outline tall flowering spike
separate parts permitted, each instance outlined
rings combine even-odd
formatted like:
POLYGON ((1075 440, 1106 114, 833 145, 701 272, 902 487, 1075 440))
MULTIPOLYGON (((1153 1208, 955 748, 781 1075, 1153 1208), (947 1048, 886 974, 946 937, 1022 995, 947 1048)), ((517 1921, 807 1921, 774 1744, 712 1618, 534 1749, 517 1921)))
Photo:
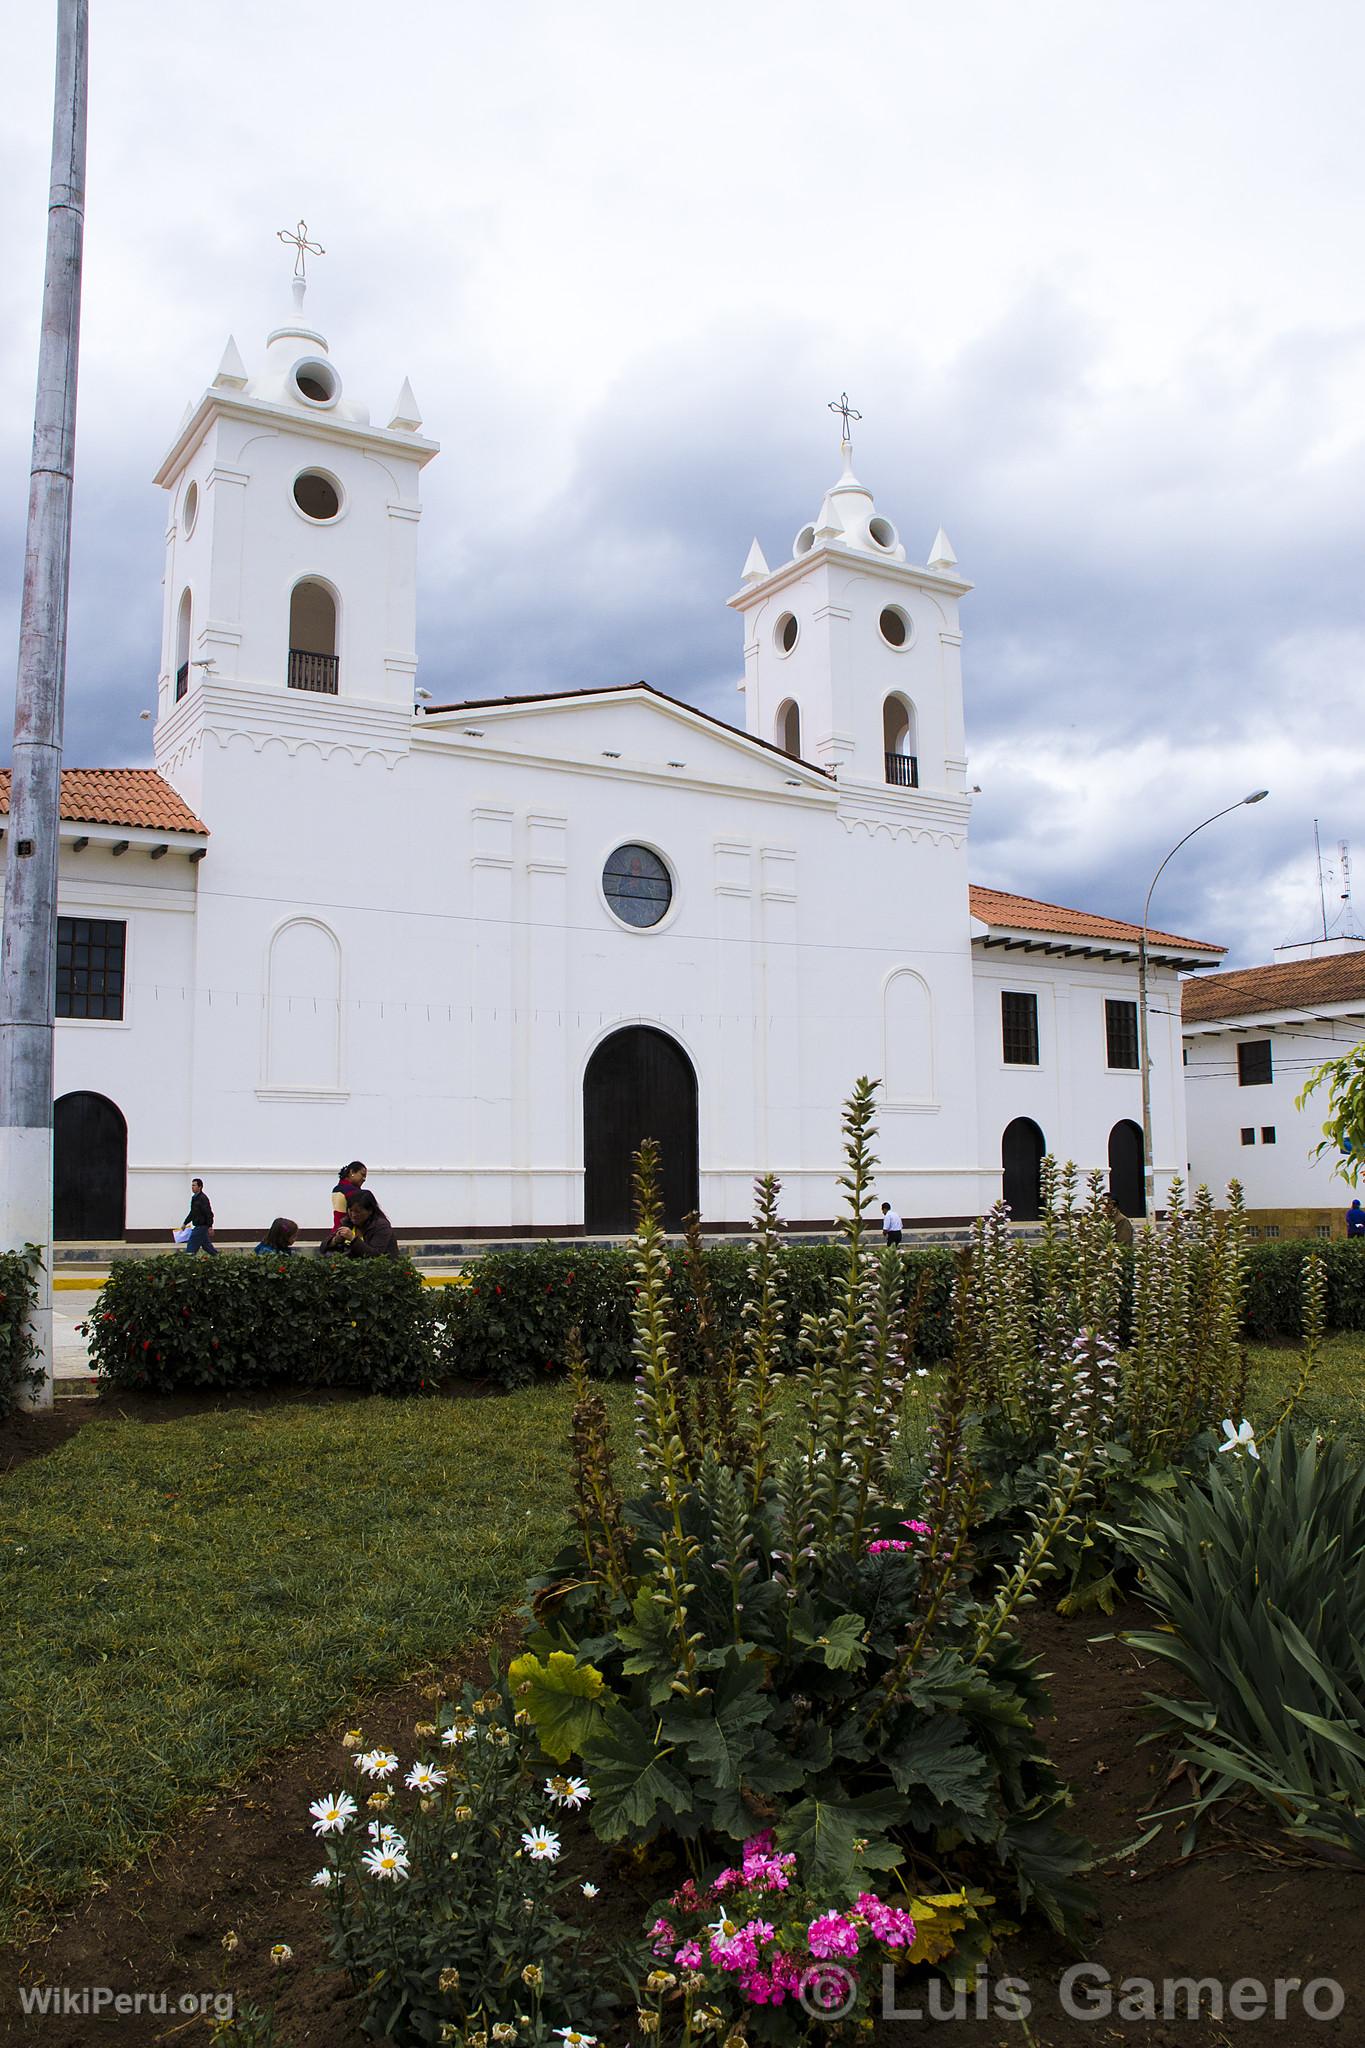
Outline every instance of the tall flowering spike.
POLYGON ((1326 1328, 1327 1286, 1327 1267, 1320 1254, 1315 1250, 1308 1253, 1301 1266, 1302 1328, 1302 1346, 1299 1371, 1295 1385, 1268 1429, 1259 1433, 1262 1446, 1269 1444, 1296 1409, 1316 1372, 1320 1362, 1322 1341, 1326 1328))
POLYGON ((566 1354, 574 1400, 570 1435, 575 1495, 575 1510, 588 1568, 597 1574, 610 1592, 629 1595, 633 1592, 623 1534, 622 1501, 615 1482, 609 1418, 604 1397, 589 1377, 577 1324, 569 1331, 566 1354))
POLYGON ((821 1446, 825 1453, 817 1479, 817 1543, 827 1545, 851 1542, 866 1500, 864 1479, 858 1468, 858 1453, 881 1391, 875 1330, 879 1286, 877 1260, 868 1242, 870 1224, 864 1213, 872 1198, 877 1160, 873 1149, 877 1082, 863 1076, 857 1081, 846 1103, 843 1120, 845 1169, 838 1182, 846 1196, 846 1213, 840 1224, 846 1248, 842 1279, 823 1328, 827 1346, 828 1377, 822 1387, 821 1446))
POLYGON ((771 1464, 774 1381, 780 1368, 786 1306, 782 1290, 781 1222, 778 1212, 781 1184, 776 1175, 762 1175, 755 1183, 754 1234, 748 1271, 750 1286, 743 1310, 745 1370, 740 1390, 745 1410, 750 1498, 755 1504, 761 1498, 771 1464))

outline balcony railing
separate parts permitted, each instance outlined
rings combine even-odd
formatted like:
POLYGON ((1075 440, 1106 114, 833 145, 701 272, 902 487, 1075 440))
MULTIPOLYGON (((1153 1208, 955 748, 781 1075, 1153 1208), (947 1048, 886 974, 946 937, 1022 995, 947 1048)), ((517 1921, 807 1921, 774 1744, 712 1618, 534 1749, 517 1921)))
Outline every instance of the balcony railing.
POLYGON ((886 752, 885 757, 886 782, 890 785, 907 788, 918 788, 917 757, 896 752, 886 752))
POLYGON ((328 694, 338 694, 339 657, 335 655, 324 655, 291 648, 289 652, 288 683, 290 688, 328 694))
POLYGON ((189 674, 189 665, 188 661, 179 667, 176 673, 175 692, 175 701, 178 702, 187 694, 189 674))

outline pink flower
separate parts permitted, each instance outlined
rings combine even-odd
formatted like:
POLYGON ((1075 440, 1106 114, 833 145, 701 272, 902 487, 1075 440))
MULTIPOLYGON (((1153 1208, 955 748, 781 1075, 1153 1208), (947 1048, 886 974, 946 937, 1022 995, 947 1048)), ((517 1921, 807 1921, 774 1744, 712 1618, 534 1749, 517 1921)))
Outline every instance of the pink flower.
POLYGON ((700 1969, 703 1959, 700 1944, 694 1940, 690 1940, 678 1948, 673 1958, 675 1965, 688 1971, 700 1969))
POLYGON ((892 1949, 912 1947, 916 1937, 915 1922, 908 1911, 885 1903, 872 1894, 864 1893, 857 1896, 856 1909, 863 1917, 871 1934, 886 1947, 892 1949))
POLYGON ((666 1957, 677 1938, 675 1931, 667 1919, 660 1916, 649 1931, 654 1938, 653 1953, 660 1957, 666 1957))
POLYGON ((889 1552, 907 1552, 912 1547, 908 1541, 901 1539, 880 1539, 867 1544, 867 1552, 871 1557, 889 1552))
POLYGON ((926 1537, 932 1535, 931 1526, 921 1520, 906 1520, 901 1524, 914 1534, 926 1537))
POLYGON ((821 1960, 842 1956, 853 1956, 857 1953, 859 1941, 858 1931, 854 1924, 841 1913, 830 1912, 820 1916, 809 1925, 808 1943, 811 1956, 821 1960))

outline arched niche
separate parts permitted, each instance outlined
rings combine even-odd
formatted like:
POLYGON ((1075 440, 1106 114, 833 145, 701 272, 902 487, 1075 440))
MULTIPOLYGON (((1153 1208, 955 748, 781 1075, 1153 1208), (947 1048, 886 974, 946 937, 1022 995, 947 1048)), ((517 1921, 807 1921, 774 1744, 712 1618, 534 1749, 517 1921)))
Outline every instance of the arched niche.
POLYGON ((913 703, 901 693, 893 693, 884 700, 883 709, 884 762, 886 781, 894 787, 918 787, 918 749, 916 712, 913 703))
POLYGON ((799 707, 794 699, 786 699, 781 705, 776 718, 775 733, 776 744, 791 757, 801 759, 801 721, 799 707))
POLYGON ((265 1077, 266 1087, 311 1090, 336 1090, 340 1085, 341 1051, 341 948, 333 931, 319 920, 299 917, 280 926, 271 940, 267 965, 267 1020, 265 1077))
POLYGON ((318 578, 304 578, 294 585, 290 595, 288 684, 291 688, 325 694, 337 694, 339 678, 338 607, 335 590, 318 578))
POLYGON ((935 1099, 933 1008, 930 988, 917 972, 909 968, 894 971, 885 982, 883 997, 884 1042, 882 1071, 887 1102, 929 1102, 935 1099))

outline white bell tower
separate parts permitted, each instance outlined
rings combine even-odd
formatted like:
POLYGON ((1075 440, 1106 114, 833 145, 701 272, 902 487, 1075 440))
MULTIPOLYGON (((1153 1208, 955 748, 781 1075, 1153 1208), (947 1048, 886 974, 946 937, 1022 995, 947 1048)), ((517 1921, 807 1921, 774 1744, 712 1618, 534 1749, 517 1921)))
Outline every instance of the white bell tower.
POLYGON ((225 688, 240 702, 261 692, 255 718, 268 719, 270 702, 298 717, 351 724, 368 709, 412 716, 416 667, 415 576, 420 471, 439 448, 420 434, 421 416, 405 378, 385 427, 371 426, 368 408, 352 397, 325 337, 304 321, 306 229, 284 236, 298 248, 292 316, 268 335, 260 368, 250 372, 230 337, 212 383, 187 412, 155 479, 169 496, 156 737, 158 760, 183 748, 186 720, 225 688))
POLYGON ((964 795, 966 770, 958 606, 972 586, 956 574, 956 559, 941 528, 925 568, 910 564, 896 529, 854 474, 846 413, 841 475, 824 497, 818 517, 797 533, 788 562, 771 571, 755 539, 744 567, 741 591, 727 600, 744 618, 746 728, 750 733, 837 774, 840 784, 895 794, 899 803, 964 795))

